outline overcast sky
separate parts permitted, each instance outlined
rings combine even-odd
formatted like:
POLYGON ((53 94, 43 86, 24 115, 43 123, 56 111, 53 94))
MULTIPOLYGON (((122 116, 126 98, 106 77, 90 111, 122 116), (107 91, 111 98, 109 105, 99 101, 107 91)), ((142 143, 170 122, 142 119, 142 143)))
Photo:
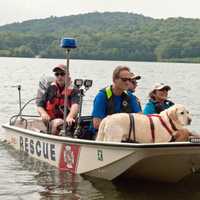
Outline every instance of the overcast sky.
POLYGON ((45 18, 51 16, 68 16, 66 15, 85 13, 97 11, 101 12, 108 11, 123 11, 141 14, 155 18, 181 17, 194 18, 200 18, 200 0, 0 0, 0 25, 16 22, 21 22, 26 20, 33 19, 45 18))

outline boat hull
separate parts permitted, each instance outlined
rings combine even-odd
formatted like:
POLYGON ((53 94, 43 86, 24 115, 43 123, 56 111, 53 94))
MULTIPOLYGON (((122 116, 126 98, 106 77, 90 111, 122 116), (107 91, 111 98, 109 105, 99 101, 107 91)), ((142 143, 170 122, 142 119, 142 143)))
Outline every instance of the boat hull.
POLYGON ((118 177, 133 178, 139 178, 170 182, 176 182, 180 180, 184 177, 192 173, 198 172, 200 169, 200 144, 187 142, 176 143, 148 144, 99 142, 88 140, 75 139, 67 137, 55 136, 37 132, 30 130, 9 125, 8 123, 3 125, 4 130, 3 139, 17 150, 25 152, 35 158, 48 163, 62 170, 72 172, 70 173, 84 174, 109 180, 112 180, 118 177))

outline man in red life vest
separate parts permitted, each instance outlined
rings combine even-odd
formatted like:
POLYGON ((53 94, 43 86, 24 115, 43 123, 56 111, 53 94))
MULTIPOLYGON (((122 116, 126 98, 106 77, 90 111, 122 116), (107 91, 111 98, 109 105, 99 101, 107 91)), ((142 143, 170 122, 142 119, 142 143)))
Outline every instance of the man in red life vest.
POLYGON ((58 135, 59 133, 58 127, 59 127, 64 123, 63 119, 64 111, 64 101, 65 91, 66 93, 68 98, 67 101, 67 114, 68 112, 66 119, 67 124, 70 126, 75 122, 75 119, 78 113, 79 107, 79 91, 75 89, 70 88, 71 83, 71 79, 69 75, 65 73, 65 65, 61 64, 53 68, 54 76, 55 74, 55 79, 47 89, 37 104, 37 110, 46 126, 49 123, 51 129, 51 133, 54 134, 58 135), (65 90, 65 76, 67 76, 67 89, 65 90))

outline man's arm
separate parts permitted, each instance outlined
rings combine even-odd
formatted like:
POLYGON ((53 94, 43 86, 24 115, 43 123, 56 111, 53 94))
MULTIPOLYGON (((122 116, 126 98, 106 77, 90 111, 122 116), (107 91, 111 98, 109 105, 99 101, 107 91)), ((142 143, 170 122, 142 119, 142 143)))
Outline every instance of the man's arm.
POLYGON ((66 121, 68 125, 72 125, 75 121, 75 119, 78 113, 79 109, 79 104, 75 103, 73 104, 71 105, 73 106, 71 106, 69 114, 67 116, 66 121))
POLYGON ((80 98, 80 94, 79 96, 80 91, 77 89, 73 89, 70 98, 71 96, 71 104, 72 104, 70 108, 70 110, 66 118, 66 121, 69 126, 70 126, 75 122, 75 118, 77 117, 79 110, 80 98))
POLYGON ((48 122, 50 121, 50 117, 47 112, 46 113, 45 107, 47 100, 48 96, 49 88, 48 88, 43 95, 42 95, 37 103, 37 111, 41 117, 44 122, 48 122))
POLYGON ((96 129, 98 129, 101 122, 104 117, 106 117, 106 97, 105 95, 101 90, 96 96, 94 100, 93 107, 92 115, 93 117, 93 127, 96 129))

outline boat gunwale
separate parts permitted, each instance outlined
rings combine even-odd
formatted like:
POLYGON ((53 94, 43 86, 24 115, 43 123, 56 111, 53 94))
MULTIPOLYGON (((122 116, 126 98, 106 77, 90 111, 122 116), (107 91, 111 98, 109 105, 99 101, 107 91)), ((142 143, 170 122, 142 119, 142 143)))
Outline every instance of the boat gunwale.
POLYGON ((78 139, 74 138, 59 136, 48 134, 41 133, 26 129, 25 129, 10 125, 8 123, 6 124, 2 124, 2 127, 5 128, 22 133, 22 134, 29 135, 36 137, 38 137, 61 142, 64 143, 68 142, 66 143, 81 144, 101 146, 119 147, 130 148, 151 148, 170 147, 199 147, 200 145, 200 143, 184 142, 178 142, 158 143, 128 143, 122 142, 124 143, 114 142, 101 142, 93 140, 78 139))

